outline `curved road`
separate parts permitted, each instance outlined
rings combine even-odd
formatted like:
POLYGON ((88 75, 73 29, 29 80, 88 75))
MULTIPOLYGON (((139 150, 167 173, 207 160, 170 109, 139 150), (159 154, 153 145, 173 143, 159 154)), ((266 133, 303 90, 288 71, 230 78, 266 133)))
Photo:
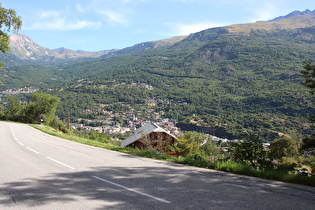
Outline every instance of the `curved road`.
POLYGON ((27 125, 4 122, 0 122, 0 209, 315 209, 315 188, 260 179, 186 166, 138 157, 107 150, 95 148, 55 137, 45 134, 27 125))

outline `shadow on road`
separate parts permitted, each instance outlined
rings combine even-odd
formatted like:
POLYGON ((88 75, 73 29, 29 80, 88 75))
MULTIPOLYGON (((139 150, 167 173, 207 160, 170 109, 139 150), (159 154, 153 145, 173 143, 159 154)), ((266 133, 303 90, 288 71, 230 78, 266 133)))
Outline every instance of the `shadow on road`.
POLYGON ((102 167, 92 168, 88 171, 79 171, 64 173, 57 173, 35 179, 31 178, 19 181, 1 184, 0 193, 0 205, 9 206, 13 203, 22 203, 28 207, 40 207, 60 202, 65 204, 72 203, 81 207, 89 207, 90 204, 96 202, 97 208, 130 209, 183 209, 198 208, 205 209, 209 208, 214 209, 247 209, 262 208, 266 209, 273 208, 282 209, 286 207, 296 208, 300 209, 305 208, 309 209, 315 206, 315 189, 311 188, 303 188, 298 186, 230 174, 208 170, 187 170, 186 166, 177 165, 177 167, 171 168, 167 166, 158 168, 152 167, 102 167), (95 177, 109 181, 153 196, 149 197, 140 194, 97 179, 95 177), (151 197, 166 199, 169 203, 162 202, 151 197), (87 204, 83 204, 86 200, 87 204))

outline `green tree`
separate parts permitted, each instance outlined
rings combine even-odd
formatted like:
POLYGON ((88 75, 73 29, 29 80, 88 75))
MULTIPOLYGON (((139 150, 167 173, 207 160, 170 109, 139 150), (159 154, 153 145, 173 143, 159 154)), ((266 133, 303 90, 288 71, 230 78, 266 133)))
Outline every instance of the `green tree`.
POLYGON ((199 149, 200 143, 196 142, 193 135, 182 135, 182 134, 178 137, 177 141, 177 145, 175 147, 175 151, 183 156, 192 157, 198 153, 199 149))
POLYGON ((285 137, 274 140, 272 143, 271 141, 269 154, 272 158, 280 160, 282 157, 294 157, 298 155, 299 154, 298 149, 298 142, 290 138, 285 137))
MULTIPOLYGON (((310 92, 313 96, 315 93, 315 65, 314 65, 310 62, 305 62, 304 70, 301 71, 302 74, 305 80, 302 84, 307 87, 310 88, 310 92)), ((315 141, 314 126, 311 126, 312 131, 312 135, 303 139, 302 142, 301 146, 301 150, 311 152, 314 156, 315 154, 315 141)), ((313 115, 309 117, 309 119, 311 122, 315 122, 315 115, 313 115)))
POLYGON ((304 65, 304 70, 301 71, 302 74, 305 79, 305 80, 302 84, 307 87, 310 88, 310 92, 313 96, 315 93, 315 65, 311 65, 313 64, 310 62, 304 62, 305 66, 304 65))
POLYGON ((249 164, 256 168, 259 164, 259 160, 264 160, 267 156, 267 152, 265 148, 264 148, 261 139, 260 141, 260 137, 252 134, 247 138, 249 139, 243 139, 242 141, 234 142, 229 143, 229 147, 228 151, 232 156, 232 157, 235 161, 247 164, 249 164))
POLYGON ((0 104, 0 119, 2 119, 4 115, 4 106, 0 104))
POLYGON ((218 155, 220 153, 220 149, 213 144, 209 139, 207 142, 200 147, 200 149, 204 151, 205 155, 210 156, 214 155, 218 155))
POLYGON ((207 140, 207 136, 204 133, 200 132, 193 131, 189 131, 183 136, 187 139, 193 139, 196 145, 199 145, 199 151, 200 151, 207 156, 209 156, 219 154, 220 151, 218 147, 217 149, 214 144, 210 141, 212 140, 207 140))
POLYGON ((51 125, 53 121, 55 116, 55 112, 60 100, 59 98, 46 93, 39 92, 35 92, 31 97, 30 102, 22 105, 19 100, 18 100, 13 97, 9 97, 8 100, 9 104, 7 109, 4 113, 4 119, 9 120, 27 123, 38 123, 42 122, 51 125))
POLYGON ((185 138, 192 139, 194 139, 194 141, 200 144, 202 144, 204 141, 205 143, 206 137, 204 133, 202 133, 194 131, 190 131, 184 134, 185 138))
POLYGON ((22 110, 22 106, 19 100, 15 99, 12 95, 11 97, 8 97, 8 107, 6 111, 4 112, 4 116, 5 120, 18 121, 22 120, 21 119, 22 110))
MULTIPOLYGON (((18 33, 18 32, 22 25, 22 21, 20 16, 17 16, 16 12, 14 10, 10 9, 3 8, 0 2, 0 24, 1 28, 0 33, 0 51, 3 53, 5 53, 10 50, 9 45, 9 36, 7 33, 8 31, 9 33, 12 28, 14 33, 18 33)), ((4 62, 2 62, 1 61, 0 66, 1 68, 4 64, 4 62)))
POLYGON ((309 152, 309 154, 311 154, 315 155, 315 136, 314 134, 310 136, 305 138, 302 140, 300 148, 301 152, 309 152))
POLYGON ((32 120, 34 121, 41 122, 45 122, 45 123, 50 125, 52 122, 55 116, 56 109, 59 103, 60 103, 60 99, 59 98, 46 93, 40 92, 35 92, 31 97, 31 99, 29 105, 28 114, 32 116, 32 120))

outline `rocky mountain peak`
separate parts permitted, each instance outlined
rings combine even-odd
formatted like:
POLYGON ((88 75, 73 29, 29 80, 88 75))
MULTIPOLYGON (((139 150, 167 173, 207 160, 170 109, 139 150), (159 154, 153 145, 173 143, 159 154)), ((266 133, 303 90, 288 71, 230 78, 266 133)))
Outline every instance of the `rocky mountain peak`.
POLYGON ((271 20, 269 21, 277 21, 288 18, 300 15, 310 16, 315 18, 315 9, 312 11, 308 9, 304 11, 301 11, 303 12, 297 10, 292 12, 287 15, 278 17, 271 20))
POLYGON ((39 45, 33 41, 27 36, 26 35, 16 34, 17 35, 10 36, 9 40, 10 40, 9 46, 11 50, 12 54, 16 55, 17 56, 22 59, 30 59, 34 60, 38 57, 44 54, 45 55, 47 55, 49 50, 48 48, 45 48, 39 45))
POLYGON ((106 51, 106 50, 98 52, 89 52, 80 50, 76 51, 68 49, 61 47, 57 49, 52 50, 41 46, 36 43, 27 36, 21 34, 17 34, 10 37, 10 41, 9 45, 10 49, 10 53, 22 60, 31 60, 48 61, 52 61, 58 59, 71 59, 88 58, 92 58, 99 57, 112 51, 110 50, 106 51))

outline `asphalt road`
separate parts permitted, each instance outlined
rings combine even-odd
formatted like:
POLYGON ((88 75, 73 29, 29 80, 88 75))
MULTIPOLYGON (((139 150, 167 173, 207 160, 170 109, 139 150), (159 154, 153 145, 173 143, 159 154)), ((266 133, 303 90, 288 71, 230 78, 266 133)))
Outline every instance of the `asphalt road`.
POLYGON ((0 209, 315 209, 315 188, 254 178, 192 167, 160 161, 137 157, 121 153, 95 148, 50 136, 26 125, 0 122, 0 209))

